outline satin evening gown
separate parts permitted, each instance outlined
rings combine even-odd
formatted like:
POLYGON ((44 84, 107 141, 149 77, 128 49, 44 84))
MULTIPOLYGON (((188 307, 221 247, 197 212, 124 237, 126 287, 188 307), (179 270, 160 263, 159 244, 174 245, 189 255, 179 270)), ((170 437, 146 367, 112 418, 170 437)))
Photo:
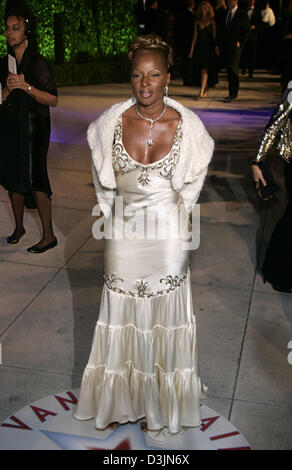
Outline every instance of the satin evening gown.
POLYGON ((176 211, 166 213, 166 209, 182 207, 179 193, 172 189, 170 180, 180 155, 180 145, 182 136, 181 120, 177 128, 171 152, 162 159, 149 165, 137 163, 125 150, 122 139, 122 116, 116 125, 113 149, 113 163, 117 184, 117 195, 123 198, 122 205, 125 213, 123 221, 128 231, 126 237, 121 238, 117 228, 122 220, 116 220, 120 216, 116 212, 117 198, 112 213, 113 238, 105 240, 105 267, 104 282, 99 316, 96 325, 90 357, 83 375, 78 405, 74 414, 75 418, 83 420, 95 417, 96 428, 103 429, 113 422, 125 423, 137 421, 145 417, 149 436, 155 439, 163 440, 174 434, 184 432, 186 428, 201 425, 200 398, 204 397, 207 388, 201 383, 198 373, 198 361, 196 335, 196 322, 193 310, 189 262, 189 252, 184 245, 190 238, 187 212, 181 218, 181 229, 175 237, 176 211), (137 226, 137 213, 145 222, 151 217, 162 226, 160 237, 131 237, 131 228, 137 226))

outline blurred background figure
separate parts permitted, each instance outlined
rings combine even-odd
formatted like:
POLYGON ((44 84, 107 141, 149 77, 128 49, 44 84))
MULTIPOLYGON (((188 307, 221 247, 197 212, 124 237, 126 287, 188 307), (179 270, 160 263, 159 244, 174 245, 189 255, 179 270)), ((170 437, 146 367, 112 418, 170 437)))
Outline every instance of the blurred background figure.
POLYGON ((282 20, 281 29, 280 47, 279 58, 279 64, 281 76, 282 91, 286 89, 288 82, 292 80, 292 0, 289 0, 287 3, 282 20))
POLYGON ((157 34, 161 36, 162 34, 162 17, 159 9, 158 0, 152 0, 148 1, 148 6, 145 15, 145 25, 144 34, 149 34, 153 33, 157 34))
POLYGON ((191 79, 191 73, 190 64, 189 53, 191 46, 194 31, 195 15, 194 9, 195 9, 195 0, 185 0, 185 6, 177 17, 175 23, 176 52, 176 56, 181 58, 182 62, 181 69, 182 78, 184 86, 189 86, 192 84, 191 79))
POLYGON ((277 57, 279 44, 275 44, 274 32, 276 20, 273 10, 270 8, 270 4, 265 0, 261 0, 259 8, 260 8, 261 20, 259 35, 258 65, 262 68, 273 68, 277 57))
POLYGON ((135 11, 137 24, 139 28, 139 34, 145 34, 146 10, 147 12, 147 1, 149 0, 138 0, 137 5, 135 11))
POLYGON ((276 19, 273 11, 268 2, 264 1, 261 6, 261 14, 262 20, 265 25, 271 27, 275 25, 276 19))
POLYGON ((192 42, 189 54, 189 58, 192 59, 193 75, 193 84, 196 86, 200 86, 199 98, 206 97, 208 88, 215 86, 218 81, 217 59, 216 50, 219 56, 219 51, 216 47, 215 38, 216 40, 216 25, 214 19, 215 14, 213 8, 209 2, 204 1, 200 3, 197 11, 192 42))
POLYGON ((240 65, 241 55, 242 50, 246 43, 249 37, 250 31, 248 17, 246 11, 238 6, 238 0, 228 0, 228 10, 225 15, 225 20, 223 25, 223 29, 220 33, 219 37, 220 41, 219 47, 227 72, 229 94, 224 101, 229 102, 233 101, 238 96, 239 84, 238 69, 240 65))
POLYGON ((258 8, 255 7, 256 0, 248 0, 248 8, 247 12, 249 21, 250 34, 246 44, 245 45, 242 52, 242 74, 244 75, 248 68, 248 74, 250 79, 253 78, 253 72, 256 66, 257 54, 258 36, 261 23, 261 14, 258 8))
POLYGON ((175 18, 176 18, 175 14, 173 10, 167 7, 161 10, 161 35, 162 39, 170 45, 173 49, 174 54, 176 53, 175 51, 176 47, 174 30, 175 26, 175 18))
MULTIPOLYGON (((215 7, 215 12, 216 34, 216 45, 222 44, 223 40, 223 34, 225 26, 226 16, 226 12, 227 8, 225 0, 216 0, 215 7)), ((223 66, 222 59, 222 55, 219 55, 218 60, 218 72, 220 71, 223 66)))

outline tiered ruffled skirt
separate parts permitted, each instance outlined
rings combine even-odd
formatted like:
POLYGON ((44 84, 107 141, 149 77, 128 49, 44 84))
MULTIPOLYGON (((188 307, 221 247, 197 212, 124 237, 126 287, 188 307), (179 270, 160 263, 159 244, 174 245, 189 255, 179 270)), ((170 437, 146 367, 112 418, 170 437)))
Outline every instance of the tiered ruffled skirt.
POLYGON ((83 376, 78 404, 74 417, 81 420, 96 418, 96 428, 103 429, 113 422, 123 423, 136 421, 145 417, 150 438, 163 439, 183 431, 185 427, 199 426, 201 422, 200 411, 200 399, 204 397, 206 389, 201 383, 198 373, 198 361, 196 335, 196 323, 193 311, 190 276, 189 272, 181 285, 170 292, 152 297, 134 297, 113 291, 105 284, 103 288, 99 318, 96 325, 90 357, 83 376))

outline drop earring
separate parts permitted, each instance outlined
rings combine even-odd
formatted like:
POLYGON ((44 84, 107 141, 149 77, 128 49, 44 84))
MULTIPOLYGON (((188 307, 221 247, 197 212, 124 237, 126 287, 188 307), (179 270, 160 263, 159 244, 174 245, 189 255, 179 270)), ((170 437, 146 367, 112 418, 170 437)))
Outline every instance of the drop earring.
POLYGON ((132 104, 135 105, 137 101, 137 100, 134 94, 133 89, 132 92, 132 104))
POLYGON ((166 86, 165 89, 165 104, 167 104, 168 94, 168 86, 166 86))

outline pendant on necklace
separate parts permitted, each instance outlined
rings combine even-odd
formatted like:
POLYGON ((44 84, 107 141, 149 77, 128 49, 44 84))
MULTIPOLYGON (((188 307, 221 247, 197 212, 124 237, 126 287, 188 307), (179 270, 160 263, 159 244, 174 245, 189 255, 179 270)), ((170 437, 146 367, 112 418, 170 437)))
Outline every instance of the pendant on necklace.
POLYGON ((147 145, 149 146, 153 146, 153 142, 152 138, 149 138, 147 141, 147 145))

